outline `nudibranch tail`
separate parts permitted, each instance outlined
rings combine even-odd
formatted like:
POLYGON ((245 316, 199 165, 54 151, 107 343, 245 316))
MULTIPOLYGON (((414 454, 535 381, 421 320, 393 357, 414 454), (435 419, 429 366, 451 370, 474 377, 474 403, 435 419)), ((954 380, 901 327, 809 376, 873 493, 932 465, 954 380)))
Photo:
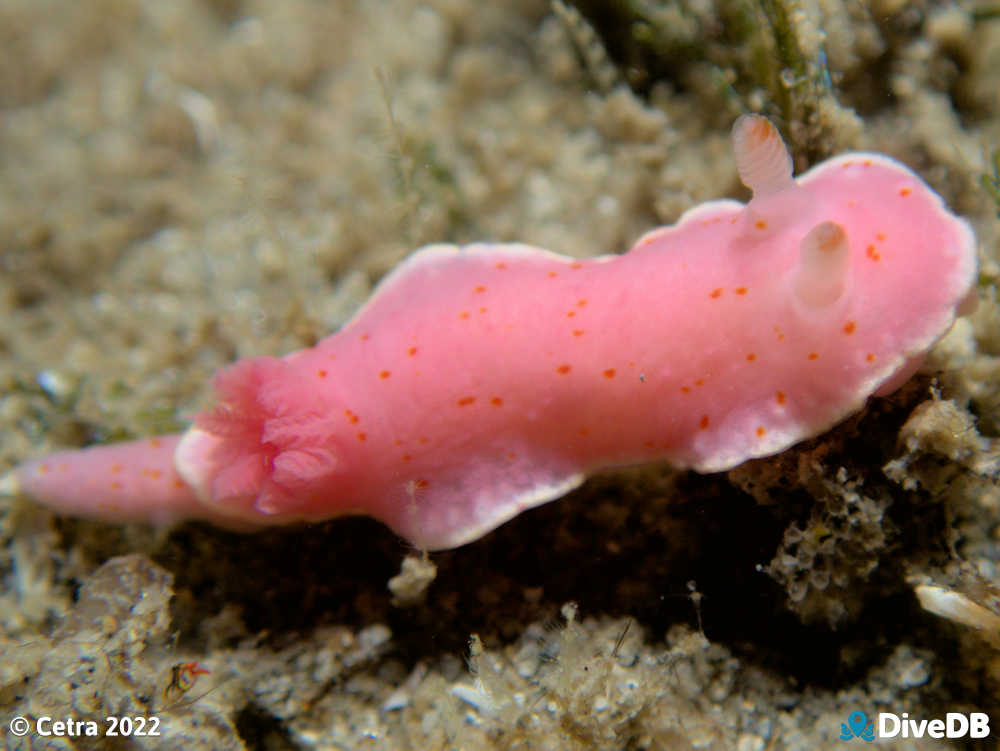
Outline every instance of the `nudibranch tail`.
POLYGON ((173 465, 174 452, 181 435, 168 435, 136 441, 53 453, 42 459, 26 462, 14 470, 5 481, 4 493, 11 495, 25 495, 59 512, 77 516, 113 518, 119 521, 145 521, 165 524, 200 515, 198 501, 191 488, 176 471, 173 465))

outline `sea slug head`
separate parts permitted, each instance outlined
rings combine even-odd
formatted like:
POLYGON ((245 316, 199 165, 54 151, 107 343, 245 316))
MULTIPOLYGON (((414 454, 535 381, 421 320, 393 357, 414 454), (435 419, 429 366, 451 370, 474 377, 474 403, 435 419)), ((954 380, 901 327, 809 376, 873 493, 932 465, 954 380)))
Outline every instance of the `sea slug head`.
POLYGON ((197 416, 193 427, 183 437, 175 454, 174 465, 212 515, 252 524, 281 523, 307 517, 315 494, 329 487, 339 471, 336 438, 331 433, 321 396, 301 383, 297 371, 286 362, 269 356, 243 359, 217 373, 213 383, 218 403, 214 408, 197 416))
POLYGON ((897 387, 914 372, 931 346, 948 331, 956 315, 966 314, 974 307, 978 244, 968 223, 948 210, 942 198, 906 166, 881 154, 849 152, 823 162, 797 178, 792 177, 792 160, 776 128, 760 115, 744 115, 736 121, 731 135, 740 179, 753 191, 753 198, 737 218, 731 243, 735 259, 763 258, 787 302, 787 317, 780 323, 782 348, 792 343, 806 347, 811 365, 802 375, 845 379, 851 376, 860 386, 855 395, 859 402, 872 393, 885 394, 897 387))

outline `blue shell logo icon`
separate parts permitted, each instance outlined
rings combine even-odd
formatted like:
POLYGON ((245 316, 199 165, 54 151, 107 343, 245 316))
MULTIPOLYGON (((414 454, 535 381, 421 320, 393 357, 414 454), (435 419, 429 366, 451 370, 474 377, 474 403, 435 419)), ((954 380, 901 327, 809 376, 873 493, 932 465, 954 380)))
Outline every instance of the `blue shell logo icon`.
POLYGON ((841 723, 841 740, 849 740, 853 738, 860 738, 866 741, 874 741, 874 722, 869 723, 866 714, 861 711, 857 710, 850 713, 847 723, 841 723))

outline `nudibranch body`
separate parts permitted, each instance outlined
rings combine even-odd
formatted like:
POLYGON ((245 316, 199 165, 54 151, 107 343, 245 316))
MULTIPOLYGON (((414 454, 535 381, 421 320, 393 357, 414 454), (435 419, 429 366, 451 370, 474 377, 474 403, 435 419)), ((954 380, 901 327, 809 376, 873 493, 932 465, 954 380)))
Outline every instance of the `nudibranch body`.
POLYGON ((379 286, 371 299, 343 329, 312 348, 283 357, 245 359, 221 371, 213 381, 219 406, 199 416, 187 434, 53 455, 18 467, 7 483, 59 511, 121 519, 203 518, 247 527, 356 514, 372 515, 423 549, 450 548, 474 540, 522 511, 561 496, 599 469, 660 460, 702 472, 724 471, 750 458, 771 455, 827 429, 861 407, 870 395, 890 392, 912 374, 926 352, 970 305, 977 266, 974 234, 915 173, 883 155, 853 152, 828 160, 794 180, 790 157, 775 128, 763 117, 749 115, 734 125, 733 142, 741 180, 754 191, 750 204, 720 200, 693 208, 674 225, 651 231, 624 255, 578 260, 524 245, 429 246, 414 253, 379 286))

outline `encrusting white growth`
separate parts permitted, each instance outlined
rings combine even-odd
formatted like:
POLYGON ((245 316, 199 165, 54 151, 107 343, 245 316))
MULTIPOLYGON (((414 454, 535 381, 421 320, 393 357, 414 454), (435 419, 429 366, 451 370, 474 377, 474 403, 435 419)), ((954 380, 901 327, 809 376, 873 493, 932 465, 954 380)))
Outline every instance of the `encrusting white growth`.
POLYGON ((825 430, 862 407, 869 396, 898 387, 949 327, 974 288, 977 248, 971 229, 912 170, 882 155, 862 153, 838 155, 793 180, 791 159, 774 126, 758 115, 740 117, 733 129, 733 149, 741 178, 754 192, 749 205, 723 199, 692 208, 674 225, 650 231, 627 254, 579 260, 523 245, 430 246, 415 253, 382 282, 370 300, 342 330, 308 349, 284 356, 243 359, 216 374, 217 403, 186 434, 56 454, 21 465, 7 483, 59 511, 116 520, 198 518, 244 527, 322 520, 346 514, 370 514, 424 550, 467 544, 530 507, 558 498, 600 469, 659 460, 703 472, 725 471, 751 458, 771 455, 825 430))
POLYGON ((0 476, 0 496, 11 497, 15 497, 21 493, 20 483, 18 482, 16 470, 0 476))

